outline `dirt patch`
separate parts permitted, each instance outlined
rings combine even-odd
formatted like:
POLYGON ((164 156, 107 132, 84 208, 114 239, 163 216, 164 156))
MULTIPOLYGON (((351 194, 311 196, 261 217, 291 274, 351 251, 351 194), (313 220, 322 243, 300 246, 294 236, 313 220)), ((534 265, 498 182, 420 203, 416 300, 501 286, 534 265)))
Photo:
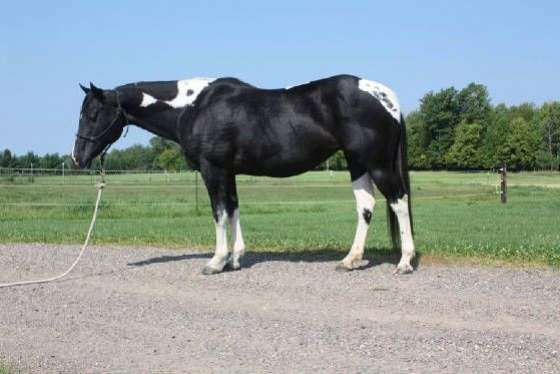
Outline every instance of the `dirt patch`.
MULTIPOLYGON (((69 279, 57 283, 0 290, 0 360, 30 372, 154 372, 318 372, 560 372, 560 273, 546 270, 444 265, 423 265, 411 276, 392 276, 393 264, 372 262, 359 271, 341 273, 334 271, 335 262, 330 257, 274 253, 248 253, 243 270, 205 277, 200 273, 209 253, 151 248, 92 247, 69 279)), ((75 246, 21 245, 0 245, 0 283, 54 274, 64 269, 79 249, 75 246)))

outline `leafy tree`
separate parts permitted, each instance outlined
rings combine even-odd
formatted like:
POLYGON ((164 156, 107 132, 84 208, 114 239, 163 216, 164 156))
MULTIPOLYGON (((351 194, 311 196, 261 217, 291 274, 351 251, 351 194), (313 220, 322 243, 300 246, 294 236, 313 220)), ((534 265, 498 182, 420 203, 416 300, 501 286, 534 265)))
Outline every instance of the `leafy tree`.
POLYGON ((61 168, 61 164, 64 162, 64 158, 62 157, 57 153, 51 154, 48 153, 41 157, 39 163, 42 168, 61 168))
POLYGON ((506 144, 503 150, 505 152, 500 156, 507 162, 509 169, 519 170, 535 168, 536 162, 536 156, 539 148, 538 135, 534 128, 523 117, 515 117, 511 124, 509 136, 507 137, 506 144))
POLYGON ((510 132, 510 127, 509 108, 504 104, 498 104, 492 111, 489 116, 488 126, 484 138, 482 147, 483 153, 483 159, 481 165, 482 168, 492 168, 497 167, 507 161, 508 155, 508 149, 506 149, 506 142, 510 132))
MULTIPOLYGON (((159 155, 160 155, 167 150, 171 149, 175 150, 170 154, 179 155, 182 157, 182 152, 179 145, 172 141, 167 140, 158 136, 157 136, 150 139, 150 144, 154 157, 154 163, 153 167, 158 168, 162 168, 161 164, 158 160, 159 155)), ((186 166, 186 162, 182 164, 186 166)))
POLYGON ((539 153, 538 162, 539 166, 545 168, 550 168, 552 171, 558 169, 560 157, 560 102, 549 102, 551 103, 546 103, 539 109, 537 114, 539 131, 541 139, 541 149, 539 153))
POLYGON ((422 121, 425 123, 427 135, 431 141, 427 147, 426 152, 432 168, 442 168, 446 165, 444 157, 453 141, 453 130, 457 124, 459 119, 459 107, 457 97, 457 90, 453 87, 449 88, 443 89, 436 93, 430 92, 425 95, 421 100, 420 112, 422 117, 422 121))
POLYGON ((185 164, 184 159, 181 153, 177 147, 171 147, 164 150, 157 158, 157 163, 159 167, 165 170, 170 171, 178 171, 185 168, 185 164))
POLYGON ((422 114, 418 111, 413 111, 407 115, 405 122, 407 127, 407 140, 409 164, 410 168, 417 169, 431 169, 431 164, 427 153, 427 149, 431 140, 428 133, 426 125, 423 120, 422 114))
POLYGON ((136 170, 148 170, 153 168, 157 155, 153 152, 153 148, 150 146, 145 146, 137 144, 122 150, 114 149, 107 156, 105 165, 107 169, 136 170))
POLYGON ((487 88, 483 84, 470 83, 469 85, 460 91, 457 95, 457 99, 459 110, 460 120, 469 123, 478 123, 484 126, 488 121, 492 109, 487 88))
POLYGON ((534 121, 537 111, 534 104, 526 102, 519 105, 509 107, 509 118, 511 122, 516 118, 520 117, 525 121, 529 123, 534 121))
POLYGON ((446 156, 447 162, 451 167, 462 169, 475 169, 480 168, 482 158, 481 149, 483 129, 483 126, 477 123, 469 123, 465 120, 456 127, 455 131, 454 142, 446 156))
MULTIPOLYGON (((347 168, 347 162, 343 152, 342 151, 338 151, 333 155, 329 158, 328 163, 329 161, 329 169, 332 170, 346 170, 347 168)), ((324 163, 324 169, 326 169, 326 163, 324 163)))
POLYGON ((22 156, 16 157, 16 161, 14 166, 24 168, 28 168, 32 166, 35 168, 39 168, 41 166, 40 163, 40 157, 32 152, 33 151, 29 151, 28 153, 22 156))
POLYGON ((0 156, 0 167, 11 167, 13 166, 14 160, 11 152, 9 149, 5 149, 0 156))
POLYGON ((537 152, 536 157, 536 166, 541 169, 558 170, 559 160, 557 157, 542 149, 541 149, 537 152))

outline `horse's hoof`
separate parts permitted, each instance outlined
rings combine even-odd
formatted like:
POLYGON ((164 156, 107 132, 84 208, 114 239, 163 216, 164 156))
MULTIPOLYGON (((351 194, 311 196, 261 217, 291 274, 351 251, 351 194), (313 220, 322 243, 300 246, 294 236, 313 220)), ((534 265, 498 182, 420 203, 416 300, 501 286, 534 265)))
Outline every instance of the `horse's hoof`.
POLYGON ((241 267, 239 263, 235 263, 229 262, 225 264, 224 270, 229 271, 236 271, 241 270, 241 267))
POLYGON ((336 265, 335 269, 336 271, 341 272, 348 272, 353 270, 353 268, 351 266, 350 268, 342 262, 340 262, 336 265))
POLYGON ((409 274, 413 272, 413 267, 409 264, 399 264, 395 269, 393 273, 394 275, 398 275, 409 274))
POLYGON ((202 271, 202 274, 206 275, 210 275, 217 274, 222 272, 222 270, 217 269, 207 265, 207 266, 204 267, 202 271))

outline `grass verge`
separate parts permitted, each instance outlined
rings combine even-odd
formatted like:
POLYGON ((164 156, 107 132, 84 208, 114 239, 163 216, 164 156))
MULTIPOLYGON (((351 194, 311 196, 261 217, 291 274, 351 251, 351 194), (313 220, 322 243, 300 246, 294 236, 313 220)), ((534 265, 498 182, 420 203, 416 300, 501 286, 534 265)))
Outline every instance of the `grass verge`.
MULTIPOLYGON (((465 261, 502 264, 560 266, 560 175, 556 173, 534 173, 511 174, 508 204, 501 204, 495 188, 498 176, 485 173, 413 172, 412 178, 416 244, 423 261, 465 261)), ((333 177, 323 172, 312 172, 293 178, 280 179, 241 177, 238 184, 242 225, 248 249, 252 251, 330 253, 334 256, 344 256, 352 241, 356 226, 355 206, 347 172, 338 172, 333 177)), ((201 186, 198 191, 199 200, 197 209, 195 185, 188 180, 184 183, 154 184, 135 174, 135 183, 117 179, 110 180, 104 195, 94 238, 94 244, 109 244, 210 249, 214 242, 214 229, 205 190, 201 186)), ((81 243, 89 222, 96 191, 87 180, 81 184, 57 184, 57 180, 45 181, 35 178, 35 183, 0 185, 0 242, 81 243)), ((367 244, 367 255, 379 256, 392 255, 385 222, 385 202, 377 192, 377 204, 367 244)))

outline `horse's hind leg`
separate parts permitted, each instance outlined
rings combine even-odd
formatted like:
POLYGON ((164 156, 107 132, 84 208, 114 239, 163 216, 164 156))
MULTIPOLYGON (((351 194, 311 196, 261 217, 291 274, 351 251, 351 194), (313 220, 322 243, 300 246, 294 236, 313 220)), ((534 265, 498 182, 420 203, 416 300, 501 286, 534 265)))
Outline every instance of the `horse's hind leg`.
POLYGON ((352 179, 352 187, 356 202, 356 207, 358 218, 358 222, 354 239, 351 249, 347 255, 337 266, 337 270, 352 270, 355 263, 362 260, 370 222, 372 218, 375 204, 372 181, 370 176, 365 169, 353 165, 349 162, 349 167, 352 179))
POLYGON ((401 258, 394 273, 408 273, 413 271, 411 261, 415 254, 415 249, 412 235, 412 231, 407 192, 401 179, 398 173, 389 169, 372 169, 371 174, 376 186, 386 198, 391 209, 397 217, 400 239, 401 253, 401 258))

